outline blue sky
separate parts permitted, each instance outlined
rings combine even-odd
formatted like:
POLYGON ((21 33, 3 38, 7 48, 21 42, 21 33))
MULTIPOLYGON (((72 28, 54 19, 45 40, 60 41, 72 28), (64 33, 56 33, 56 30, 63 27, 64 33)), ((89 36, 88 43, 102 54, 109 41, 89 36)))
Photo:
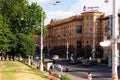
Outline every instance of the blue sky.
MULTIPOLYGON (((78 15, 82 13, 83 11, 83 6, 90 7, 99 6, 99 9, 97 9, 101 12, 105 12, 107 16, 108 15, 112 14, 112 0, 109 0, 109 3, 105 3, 104 1, 106 0, 29 0, 30 4, 32 2, 36 2, 43 8, 47 15, 47 17, 45 21, 45 24, 48 24, 49 23, 51 19, 57 19, 57 20, 69 17, 73 15, 78 15), (60 1, 60 3, 55 5, 53 5, 56 1, 60 1)), ((120 9, 120 0, 118 0, 118 6, 120 9)))

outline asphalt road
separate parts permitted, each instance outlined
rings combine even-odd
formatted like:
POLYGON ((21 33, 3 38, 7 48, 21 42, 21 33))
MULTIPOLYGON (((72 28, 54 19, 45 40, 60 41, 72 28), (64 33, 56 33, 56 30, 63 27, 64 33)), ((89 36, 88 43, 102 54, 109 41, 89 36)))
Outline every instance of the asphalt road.
MULTIPOLYGON (((87 79, 88 72, 91 72, 92 74, 92 76, 93 80, 111 80, 111 78, 112 68, 107 66, 108 65, 99 64, 95 66, 88 66, 90 67, 83 66, 79 63, 80 64, 72 65, 68 65, 68 63, 68 62, 64 60, 60 60, 55 62, 58 64, 62 64, 60 65, 66 66, 67 64, 69 67, 69 74, 71 74, 71 75, 83 78, 87 79)), ((120 67, 118 67, 118 71, 119 79, 120 80, 120 74, 119 76, 120 71, 120 67)))

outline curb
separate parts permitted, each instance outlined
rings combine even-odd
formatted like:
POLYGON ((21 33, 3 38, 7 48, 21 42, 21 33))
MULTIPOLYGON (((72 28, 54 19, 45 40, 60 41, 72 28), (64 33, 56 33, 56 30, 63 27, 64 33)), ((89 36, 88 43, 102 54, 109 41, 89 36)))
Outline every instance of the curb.
POLYGON ((60 79, 54 76, 53 76, 50 74, 46 72, 44 72, 45 74, 44 75, 51 80, 60 80, 60 79))

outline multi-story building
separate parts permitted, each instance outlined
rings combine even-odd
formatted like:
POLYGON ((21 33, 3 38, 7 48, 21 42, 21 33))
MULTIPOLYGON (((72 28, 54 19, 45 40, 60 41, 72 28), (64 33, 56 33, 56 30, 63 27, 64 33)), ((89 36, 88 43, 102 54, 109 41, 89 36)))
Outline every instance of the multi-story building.
POLYGON ((93 51, 93 52, 99 49, 100 51, 100 47, 99 42, 103 40, 104 33, 103 29, 105 28, 101 25, 102 21, 101 18, 102 18, 106 15, 102 12, 99 12, 93 11, 91 12, 84 12, 79 15, 72 16, 68 18, 61 20, 51 20, 50 24, 47 25, 48 35, 47 34, 44 38, 44 47, 48 49, 48 53, 53 54, 65 55, 66 57, 67 48, 69 53, 73 53, 78 56, 85 57, 87 58, 91 56, 92 49, 93 51))
MULTIPOLYGON (((101 20, 103 28, 103 32, 104 36, 103 37, 103 41, 106 40, 111 40, 112 42, 112 31, 114 26, 113 25, 113 16, 111 15, 103 17, 102 16, 101 20)), ((106 56, 108 59, 109 66, 111 66, 112 58, 112 46, 107 46, 109 47, 103 47, 104 51, 103 53, 104 53, 103 57, 105 58, 106 56)), ((118 26, 119 28, 118 29, 120 30, 120 14, 118 12, 118 19, 119 23, 118 21, 118 26)), ((118 44, 117 47, 118 45, 118 50, 120 50, 120 43, 118 43, 118 44)), ((120 31, 119 32, 118 39, 120 35, 120 31)), ((118 58, 120 54, 120 53, 119 51, 118 58)))
MULTIPOLYGON (((106 16, 105 15, 103 12, 84 12, 80 14, 82 15, 78 15, 72 16, 68 18, 61 20, 51 20, 50 24, 47 25, 48 34, 44 36, 44 53, 50 54, 54 54, 65 55, 66 57, 67 48, 68 50, 68 52, 71 53, 77 54, 77 56, 87 57, 91 56, 91 53, 95 48, 96 52, 101 52, 99 56, 102 56, 102 51, 101 47, 100 47, 99 43, 104 40, 108 40, 111 39, 112 35, 112 15, 106 16)), ((104 55, 103 56, 105 57, 111 56, 111 47, 103 47, 104 50, 103 51, 104 55)), ((40 37, 36 35, 34 35, 38 49, 40 46, 40 37)), ((120 18, 119 19, 119 29, 120 27, 120 18)), ((120 14, 118 14, 119 16, 120 17, 120 14)), ((118 48, 120 48, 119 46, 118 48)), ((100 53, 96 53, 98 54, 100 53)))

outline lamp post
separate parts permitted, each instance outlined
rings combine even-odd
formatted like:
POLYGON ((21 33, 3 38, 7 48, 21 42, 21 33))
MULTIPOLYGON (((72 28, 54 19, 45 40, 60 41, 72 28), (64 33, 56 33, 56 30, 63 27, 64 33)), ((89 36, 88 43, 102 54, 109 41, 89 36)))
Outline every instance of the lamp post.
POLYGON ((117 3, 118 0, 113 0, 113 21, 112 34, 113 32, 112 37, 112 42, 113 40, 112 47, 112 80, 118 80, 117 65, 118 67, 118 55, 117 42, 117 38, 119 34, 118 25, 118 14, 117 16, 118 12, 118 10, 117 6, 118 8, 117 3))
MULTIPOLYGON (((118 74, 117 70, 118 62, 118 55, 117 42, 117 38, 119 34, 118 23, 118 14, 117 16, 118 12, 118 10, 117 6, 118 8, 117 3, 118 0, 113 0, 113 20, 112 33, 112 42, 111 40, 112 48, 112 80, 118 80, 118 74)), ((109 2, 109 0, 105 0, 105 2, 109 2)))
POLYGON ((65 46, 66 44, 66 58, 68 61, 69 50, 69 46, 68 37, 63 35, 57 35, 60 37, 64 39, 65 39, 66 43, 65 46))
POLYGON ((66 58, 68 61, 69 50, 69 46, 68 37, 64 36, 62 36, 66 41, 66 58))
POLYGON ((43 20, 44 22, 43 17, 43 11, 42 9, 41 16, 41 21, 40 32, 41 30, 40 41, 41 41, 40 44, 41 42, 40 49, 40 70, 43 71, 43 22, 44 24, 43 20))
POLYGON ((67 44, 66 48, 67 47, 66 51, 66 55, 67 61, 68 59, 69 49, 68 51, 69 45, 68 40, 66 38, 67 44))
POLYGON ((92 44, 93 42, 92 47, 92 52, 91 50, 92 56, 91 55, 92 59, 95 59, 96 45, 96 41, 95 43, 96 39, 96 33, 95 29, 96 31, 95 26, 94 24, 93 31, 93 32, 89 30, 88 31, 93 34, 92 37, 92 44))
POLYGON ((96 44, 95 40, 96 36, 95 31, 95 26, 94 26, 93 39, 93 44, 92 55, 92 59, 95 59, 95 55, 96 47, 95 48, 96 44))
MULTIPOLYGON (((44 13, 42 9, 41 14, 41 20, 40 29, 41 33, 40 38, 40 70, 43 71, 43 28, 44 24, 43 26, 44 22, 44 13)), ((60 3, 60 1, 56 1, 53 5, 55 5, 59 3, 60 3)))

